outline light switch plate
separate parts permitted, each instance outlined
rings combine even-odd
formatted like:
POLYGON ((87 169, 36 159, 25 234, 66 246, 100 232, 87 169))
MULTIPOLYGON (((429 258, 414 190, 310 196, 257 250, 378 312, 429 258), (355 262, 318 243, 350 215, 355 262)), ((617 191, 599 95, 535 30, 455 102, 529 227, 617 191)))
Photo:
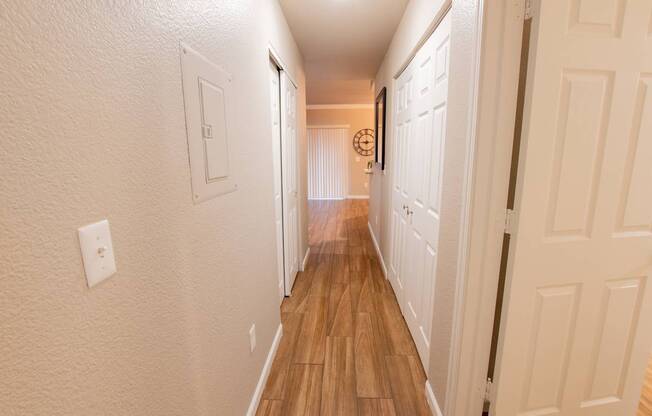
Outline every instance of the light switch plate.
POLYGON ((79 228, 78 230, 83 262, 89 288, 94 286, 114 274, 116 270, 115 258, 112 243, 108 219, 79 228))

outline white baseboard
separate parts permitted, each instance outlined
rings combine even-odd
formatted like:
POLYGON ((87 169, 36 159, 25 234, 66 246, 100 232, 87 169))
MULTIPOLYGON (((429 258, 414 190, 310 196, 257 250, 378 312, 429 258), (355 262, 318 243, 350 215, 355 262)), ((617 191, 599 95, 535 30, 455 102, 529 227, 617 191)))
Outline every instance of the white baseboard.
POLYGON ((388 274, 384 259, 377 240, 372 228, 371 224, 368 222, 368 226, 374 246, 379 259, 382 270, 386 279, 388 278, 388 274))
POLYGON ((257 411, 265 385, 267 381, 271 368, 274 359, 283 333, 282 324, 279 324, 278 328, 264 365, 257 385, 250 403, 246 416, 254 416, 257 411))
POLYGON ((306 251, 305 255, 301 264, 301 271, 305 271, 309 258, 310 251, 310 247, 308 247, 306 251))
POLYGON ((369 195, 349 195, 348 194, 347 199, 369 199, 369 195))
POLYGON ((308 200, 315 201, 331 201, 329 200, 337 201, 344 200, 347 198, 343 197, 334 197, 322 198, 314 197, 310 198, 309 196, 308 200))
POLYGON ((431 386, 428 380, 426 380, 425 387, 425 393, 428 404, 433 415, 438 416, 444 416, 439 406, 431 386))

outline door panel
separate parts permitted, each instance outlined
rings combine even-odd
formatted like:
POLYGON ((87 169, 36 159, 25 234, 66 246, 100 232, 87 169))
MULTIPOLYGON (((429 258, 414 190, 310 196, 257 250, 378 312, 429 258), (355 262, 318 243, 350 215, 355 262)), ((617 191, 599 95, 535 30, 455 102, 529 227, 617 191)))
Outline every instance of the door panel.
POLYGON ((412 121, 409 106, 411 102, 412 70, 408 67, 396 81, 396 97, 394 101, 396 118, 395 141, 393 154, 396 161, 393 176, 392 199, 392 255, 390 259, 390 282, 395 292, 400 305, 403 306, 405 264, 409 262, 403 258, 409 253, 405 246, 408 241, 406 237, 406 230, 408 223, 407 215, 405 211, 407 190, 408 149, 407 142, 412 121))
POLYGON ((396 129, 394 155, 396 161, 392 205, 393 247, 390 262, 390 278, 423 364, 427 369, 430 352, 430 341, 433 303, 436 279, 437 252, 439 233, 439 221, 443 148, 444 148, 448 83, 448 51, 450 28, 450 17, 446 16, 396 81, 396 129))
POLYGON ((281 158, 281 126, 280 97, 280 74, 276 65, 270 61, 270 85, 272 124, 272 151, 274 175, 273 181, 274 185, 274 200, 277 252, 277 266, 279 295, 281 302, 285 294, 285 287, 284 283, 285 277, 284 242, 283 219, 282 176, 281 171, 282 167, 281 158))
POLYGON ((581 416, 634 415, 652 342, 652 291, 649 280, 652 269, 652 168, 652 106, 649 93, 652 76, 652 38, 649 33, 652 3, 646 0, 574 1, 570 3, 549 1, 538 2, 534 15, 532 40, 516 202, 518 221, 510 249, 496 373, 497 390, 492 415, 552 415, 581 416))
POLYGON ((652 200, 646 197, 649 191, 652 180, 652 169, 649 169, 649 164, 652 159, 652 118, 648 115, 652 114, 652 74, 644 74, 639 78, 636 94, 636 101, 633 113, 629 137, 628 152, 625 167, 625 175, 623 179, 622 192, 619 198, 619 208, 617 226, 615 231, 623 236, 635 234, 652 234, 652 200))
POLYGON ((283 211, 285 258, 285 295, 290 296, 299 265, 298 240, 298 214, 297 155, 297 148, 296 127, 297 123, 296 112, 296 99, 297 89, 284 71, 281 71, 280 77, 281 89, 281 143, 282 167, 283 211))

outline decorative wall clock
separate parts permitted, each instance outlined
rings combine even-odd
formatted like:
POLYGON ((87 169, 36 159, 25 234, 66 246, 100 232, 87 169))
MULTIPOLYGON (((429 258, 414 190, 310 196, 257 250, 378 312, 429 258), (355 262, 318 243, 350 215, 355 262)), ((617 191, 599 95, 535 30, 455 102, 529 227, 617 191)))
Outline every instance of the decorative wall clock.
POLYGON ((375 143, 374 140, 374 131, 371 129, 361 129, 354 135, 353 142, 353 146, 357 153, 363 156, 371 156, 374 152, 375 143))

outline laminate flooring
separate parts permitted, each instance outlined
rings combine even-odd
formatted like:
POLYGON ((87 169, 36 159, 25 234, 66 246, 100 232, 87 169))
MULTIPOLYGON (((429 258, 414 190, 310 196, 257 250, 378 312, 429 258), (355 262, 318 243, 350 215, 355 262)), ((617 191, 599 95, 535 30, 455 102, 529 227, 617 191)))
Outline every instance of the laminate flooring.
POLYGON ((424 392, 425 376, 415 346, 388 281, 384 278, 367 225, 368 202, 364 200, 309 201, 310 220, 309 227, 310 254, 306 269, 297 276, 291 295, 281 305, 283 334, 258 410, 258 415, 352 415, 407 416, 430 415, 424 392))
POLYGON ((636 416, 652 416, 652 355, 649 362, 643 387, 642 392, 641 398, 638 411, 636 416))

